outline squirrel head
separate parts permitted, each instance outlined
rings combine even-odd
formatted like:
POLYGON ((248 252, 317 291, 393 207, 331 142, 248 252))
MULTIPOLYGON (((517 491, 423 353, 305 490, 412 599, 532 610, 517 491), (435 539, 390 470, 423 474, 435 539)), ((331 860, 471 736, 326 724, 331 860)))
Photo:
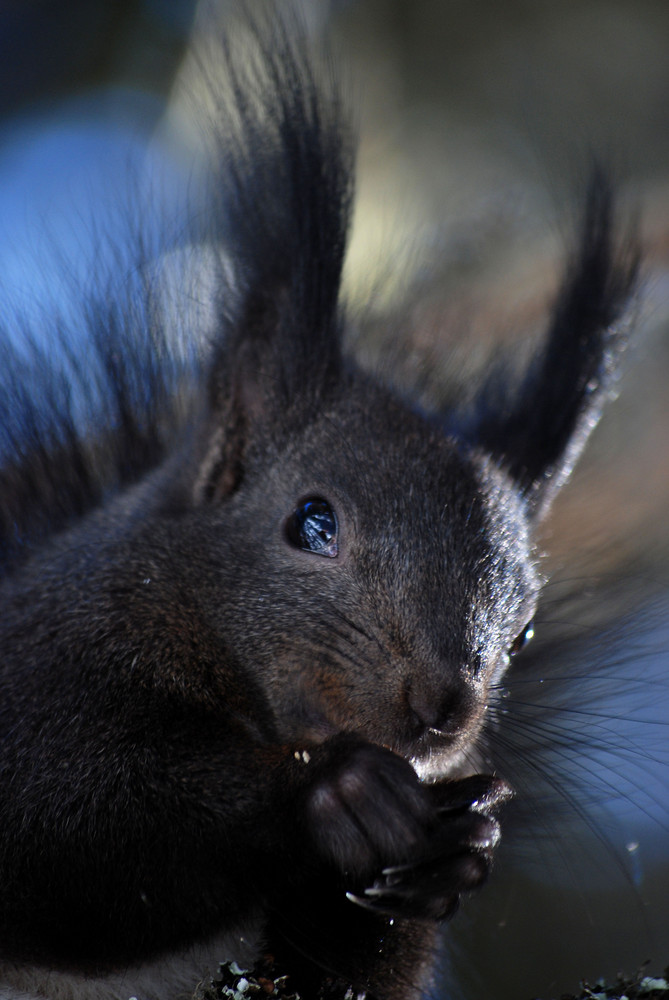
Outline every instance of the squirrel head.
MULTIPOLYGON (((511 390, 490 379, 467 426, 456 412, 420 414, 345 357, 342 348, 344 322, 338 307, 339 270, 305 269, 305 247, 283 256, 272 284, 264 269, 247 279, 239 294, 236 313, 211 364, 207 410, 194 451, 179 482, 180 502, 198 514, 188 520, 187 551, 203 556, 198 570, 208 623, 225 647, 227 660, 238 663, 262 694, 265 724, 282 741, 323 739, 339 731, 352 731, 411 758, 422 773, 451 774, 474 745, 511 654, 522 642, 534 613, 540 587, 533 536, 598 419, 623 340, 617 325, 635 279, 635 260, 619 258, 614 239, 612 194, 603 174, 592 173, 579 242, 566 273, 545 342, 518 386, 511 390)), ((321 232, 313 227, 312 257, 317 259, 321 232)))
MULTIPOLYGON (((283 409, 275 410, 271 392, 258 409, 256 387, 252 388, 255 404, 235 421, 240 439, 228 456, 236 470, 204 453, 211 479, 196 475, 198 516, 187 518, 187 548, 196 563, 209 625, 263 693, 274 732, 283 741, 323 739, 339 731, 352 731, 412 758, 435 758, 439 749, 443 768, 471 745, 483 722, 487 701, 508 662, 508 651, 533 615, 539 584, 532 553, 531 508, 508 473, 479 450, 447 435, 364 376, 347 369, 324 390, 320 408, 314 413, 296 396, 289 418, 283 409)), ((212 431, 211 440, 230 443, 212 431)))

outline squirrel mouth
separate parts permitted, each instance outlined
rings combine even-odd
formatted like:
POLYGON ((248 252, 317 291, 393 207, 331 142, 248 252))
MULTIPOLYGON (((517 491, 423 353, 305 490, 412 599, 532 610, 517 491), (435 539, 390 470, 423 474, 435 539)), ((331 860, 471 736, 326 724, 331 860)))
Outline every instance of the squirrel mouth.
POLYGON ((461 779, 480 772, 482 761, 476 743, 476 736, 467 736, 463 733, 453 734, 431 727, 426 729, 408 752, 403 754, 412 766, 421 780, 430 781, 461 779))

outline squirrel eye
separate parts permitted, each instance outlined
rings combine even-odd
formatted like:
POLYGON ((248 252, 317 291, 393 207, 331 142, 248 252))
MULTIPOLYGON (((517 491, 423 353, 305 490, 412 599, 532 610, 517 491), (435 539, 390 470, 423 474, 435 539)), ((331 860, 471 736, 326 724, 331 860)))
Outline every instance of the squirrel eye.
POLYGON ((285 531, 288 541, 296 548, 332 558, 337 556, 338 551, 337 532, 337 521, 334 512, 328 502, 320 498, 310 498, 299 505, 287 520, 285 531))
POLYGON ((509 649, 509 655, 512 656, 518 653, 534 635, 534 623, 530 621, 514 640, 509 649))

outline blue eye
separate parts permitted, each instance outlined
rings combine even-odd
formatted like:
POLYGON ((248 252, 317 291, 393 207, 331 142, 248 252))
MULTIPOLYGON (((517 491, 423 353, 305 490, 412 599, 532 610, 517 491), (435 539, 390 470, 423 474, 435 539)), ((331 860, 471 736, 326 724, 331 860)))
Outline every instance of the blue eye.
POLYGON ((338 552, 337 531, 337 522, 335 514, 328 502, 320 498, 313 498, 305 501, 292 513, 286 524, 286 536, 291 545, 299 549, 332 558, 336 557, 338 552))

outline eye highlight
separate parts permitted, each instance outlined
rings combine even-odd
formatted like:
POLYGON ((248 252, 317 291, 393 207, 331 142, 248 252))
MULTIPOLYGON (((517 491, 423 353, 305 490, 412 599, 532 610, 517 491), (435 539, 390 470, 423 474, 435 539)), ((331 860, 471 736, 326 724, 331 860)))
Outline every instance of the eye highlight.
POLYGON ((328 502, 321 498, 309 498, 299 505, 287 520, 285 527, 285 535, 291 545, 301 550, 332 558, 338 555, 337 524, 336 515, 328 502))
POLYGON ((510 646, 508 651, 510 656, 516 655, 527 643, 535 635, 534 623, 530 621, 519 634, 510 646))

